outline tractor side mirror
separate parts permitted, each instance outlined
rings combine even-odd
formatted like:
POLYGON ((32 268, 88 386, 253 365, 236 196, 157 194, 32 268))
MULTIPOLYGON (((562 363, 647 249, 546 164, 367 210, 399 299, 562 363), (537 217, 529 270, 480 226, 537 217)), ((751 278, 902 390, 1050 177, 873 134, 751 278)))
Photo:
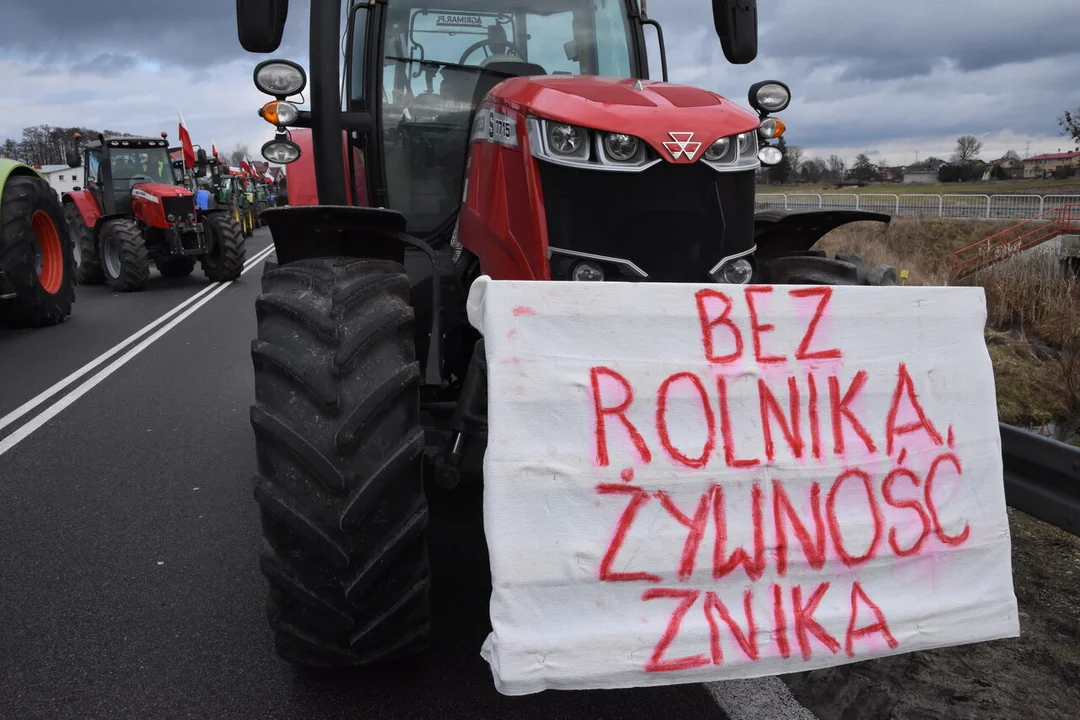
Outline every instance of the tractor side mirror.
POLYGON ((66 151, 66 158, 67 165, 71 168, 77 168, 81 166, 81 155, 77 148, 71 148, 66 151))
POLYGON ((714 26, 725 56, 731 64, 748 64, 756 58, 758 46, 757 0, 713 0, 714 26))
POLYGON ((77 192, 81 190, 82 189, 81 186, 76 185, 74 186, 73 187, 73 191, 77 192))
POLYGON ((271 53, 279 47, 283 34, 288 12, 288 0, 236 0, 237 25, 239 42, 246 52, 261 53, 271 53))

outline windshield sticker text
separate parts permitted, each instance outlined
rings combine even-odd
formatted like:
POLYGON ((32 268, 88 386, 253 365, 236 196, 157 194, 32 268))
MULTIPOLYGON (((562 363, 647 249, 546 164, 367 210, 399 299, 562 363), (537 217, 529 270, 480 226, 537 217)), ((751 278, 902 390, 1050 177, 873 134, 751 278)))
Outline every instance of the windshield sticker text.
POLYGON ((453 26, 476 27, 483 27, 482 19, 478 16, 454 15, 438 15, 436 23, 437 26, 453 26))

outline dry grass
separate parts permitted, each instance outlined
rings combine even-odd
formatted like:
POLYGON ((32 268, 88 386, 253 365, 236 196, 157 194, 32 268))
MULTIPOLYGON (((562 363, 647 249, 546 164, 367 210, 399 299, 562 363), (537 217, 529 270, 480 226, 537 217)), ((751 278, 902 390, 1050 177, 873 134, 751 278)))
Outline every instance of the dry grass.
MULTIPOLYGON (((964 282, 983 286, 986 295, 988 319, 987 342, 995 371, 1000 419, 1004 422, 1027 426, 1059 425, 1058 436, 1064 439, 1080 431, 1080 285, 1076 278, 1065 278, 1053 257, 1030 253, 1002 262, 964 282)), ((878 223, 852 223, 827 234, 815 247, 832 253, 843 251, 859 254, 870 264, 886 263, 910 272, 906 284, 933 285, 948 284, 952 253, 1004 229, 1003 223, 910 218, 896 218, 888 227, 878 223)))
POLYGON ((789 194, 971 194, 1025 195, 1029 194, 1044 195, 1080 195, 1080 182, 1075 178, 1056 180, 1023 180, 980 182, 914 184, 894 183, 873 183, 858 187, 847 187, 839 188, 829 183, 772 185, 759 183, 755 189, 758 194, 784 193, 789 194))
POLYGON ((844 225, 823 237, 814 248, 834 253, 840 250, 861 255, 871 266, 882 262, 910 272, 907 284, 932 285, 946 285, 953 252, 984 239, 1008 226, 1000 222, 980 221, 955 221, 914 217, 910 218, 896 218, 888 225, 875 222, 861 222, 844 225))

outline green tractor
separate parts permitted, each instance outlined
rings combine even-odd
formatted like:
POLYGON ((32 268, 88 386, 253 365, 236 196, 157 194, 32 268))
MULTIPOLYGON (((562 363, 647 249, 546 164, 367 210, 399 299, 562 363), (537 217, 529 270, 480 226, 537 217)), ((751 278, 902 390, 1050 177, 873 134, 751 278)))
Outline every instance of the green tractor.
POLYGON ((254 231, 257 214, 256 198, 253 183, 243 175, 232 175, 233 192, 238 212, 238 218, 243 231, 244 237, 251 237, 254 231))
POLYGON ((0 159, 0 324, 12 328, 44 327, 63 323, 70 314, 75 298, 76 254, 59 197, 43 175, 30 166, 12 160, 0 159))

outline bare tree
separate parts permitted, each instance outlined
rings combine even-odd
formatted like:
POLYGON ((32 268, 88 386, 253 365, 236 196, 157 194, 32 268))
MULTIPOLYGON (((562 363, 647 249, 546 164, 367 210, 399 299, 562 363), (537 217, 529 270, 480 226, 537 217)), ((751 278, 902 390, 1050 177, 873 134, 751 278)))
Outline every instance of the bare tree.
POLYGON ((1076 108, 1078 109, 1071 111, 1067 109, 1059 119, 1059 124, 1062 128, 1062 134, 1072 139, 1080 150, 1080 108, 1076 108))
POLYGON ((245 144, 239 144, 239 142, 228 155, 230 165, 235 167, 240 165, 243 161, 247 159, 250 154, 249 147, 245 144))
POLYGON ((1022 159, 1020 155, 1016 150, 1010 149, 1005 153, 1005 157, 1017 160, 1021 160, 1022 159))
POLYGON ((837 155, 833 154, 827 159, 827 164, 830 181, 835 182, 840 182, 844 179, 845 162, 837 155))
POLYGON ((968 162, 977 159, 983 146, 982 142, 972 135, 965 135, 958 138, 956 150, 952 156, 952 160, 956 162, 968 162))
POLYGON ((820 183, 824 181, 828 173, 828 167, 826 161, 819 157, 814 157, 803 161, 799 173, 799 177, 801 181, 809 183, 820 183))
POLYGON ((798 179, 801 168, 804 161, 804 151, 802 147, 798 146, 788 146, 786 153, 790 166, 790 173, 791 179, 798 179))

